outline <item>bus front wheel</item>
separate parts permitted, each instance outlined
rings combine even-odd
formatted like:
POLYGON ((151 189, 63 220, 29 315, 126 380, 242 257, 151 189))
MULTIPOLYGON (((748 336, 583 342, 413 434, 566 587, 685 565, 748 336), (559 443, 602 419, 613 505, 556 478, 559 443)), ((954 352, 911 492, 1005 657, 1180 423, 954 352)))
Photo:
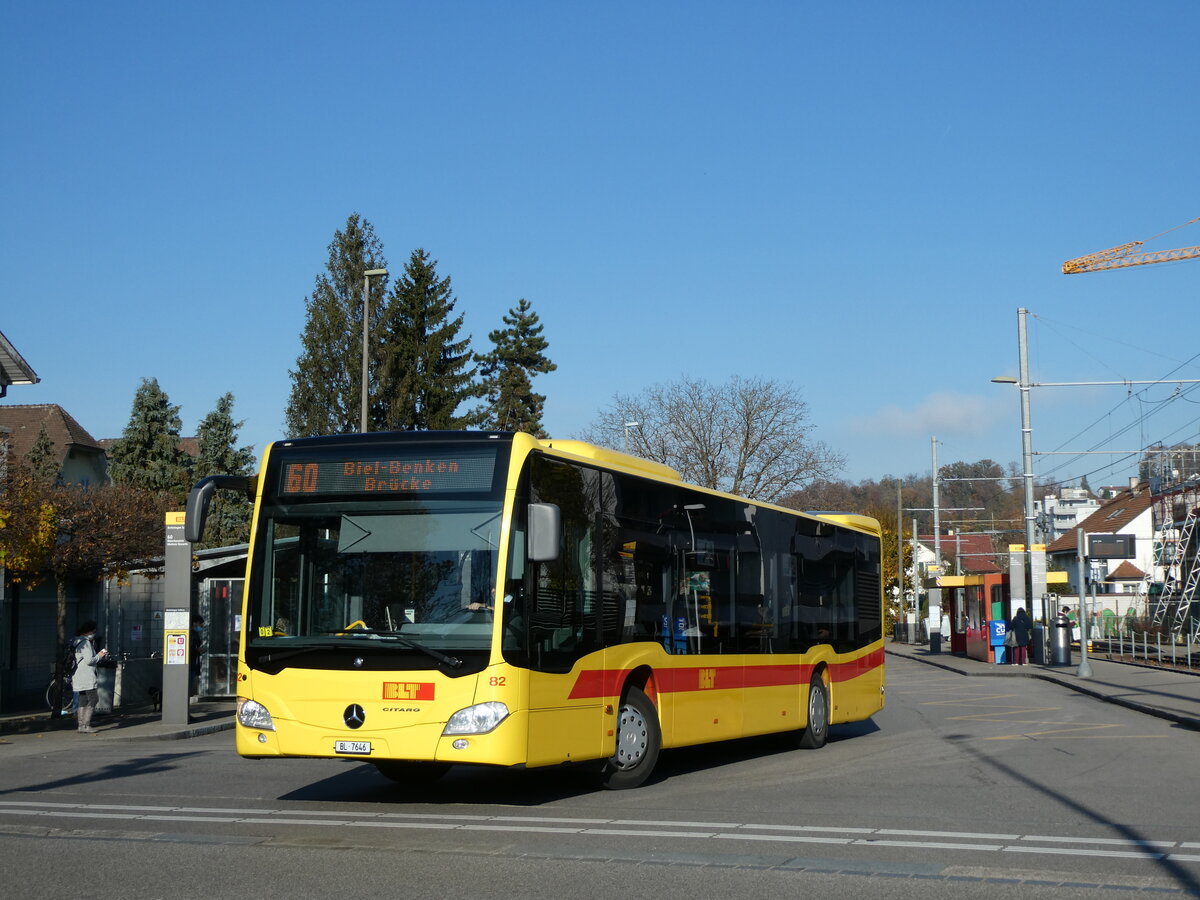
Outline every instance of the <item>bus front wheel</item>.
POLYGON ((824 746, 827 740, 829 725, 829 694, 822 677, 819 673, 813 679, 810 685, 807 708, 807 722, 800 739, 800 747, 806 749, 818 749, 824 746))
POLYGON ((427 784, 437 780, 449 770, 451 764, 445 763, 409 761, 396 760, 379 760, 372 763, 380 773, 391 780, 400 784, 411 785, 427 784))
POLYGON ((661 738, 656 709, 644 692, 637 687, 630 687, 621 701, 617 716, 616 745, 614 755, 605 761, 601 774, 601 783, 605 788, 616 790, 632 788, 641 785, 650 775, 656 763, 661 746, 661 738))

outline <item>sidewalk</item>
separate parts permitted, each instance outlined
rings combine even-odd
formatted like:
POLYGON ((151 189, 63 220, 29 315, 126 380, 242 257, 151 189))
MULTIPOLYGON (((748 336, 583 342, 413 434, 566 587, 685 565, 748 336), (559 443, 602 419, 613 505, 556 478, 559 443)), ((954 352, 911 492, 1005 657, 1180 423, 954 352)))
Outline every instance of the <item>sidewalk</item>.
POLYGON ((154 740, 177 740, 234 729, 235 704, 232 699, 194 702, 189 709, 190 722, 183 724, 163 724, 160 712, 142 709, 126 713, 118 710, 108 714, 96 714, 92 724, 98 729, 96 734, 86 735, 78 734, 75 719, 69 716, 51 719, 48 712, 0 715, 0 761, 8 748, 36 745, 48 750, 85 741, 101 743, 154 740))
POLYGON ((1109 661, 1089 655, 1092 678, 1080 678, 1077 673, 1080 653, 1072 652, 1072 665, 1059 667, 1030 664, 1026 666, 995 665, 947 652, 931 653, 927 646, 887 640, 885 648, 887 654, 914 660, 966 676, 1013 678, 1031 677, 1053 682, 1073 690, 1140 712, 1169 720, 1194 730, 1200 730, 1200 674, 1142 665, 1109 661))

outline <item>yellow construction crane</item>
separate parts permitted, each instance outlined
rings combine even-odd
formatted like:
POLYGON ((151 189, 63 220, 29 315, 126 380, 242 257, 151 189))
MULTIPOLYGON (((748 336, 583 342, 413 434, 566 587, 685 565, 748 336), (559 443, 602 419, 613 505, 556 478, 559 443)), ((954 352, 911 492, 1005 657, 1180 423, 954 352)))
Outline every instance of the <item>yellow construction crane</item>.
MULTIPOLYGON (((1063 274, 1074 274, 1178 260, 1200 258, 1200 246, 1185 247, 1176 249, 1150 252, 1135 252, 1144 245, 1144 241, 1135 241, 1066 261, 1062 266, 1063 274)), ((1149 239, 1151 240, 1199 221, 1200 216, 1149 239)))

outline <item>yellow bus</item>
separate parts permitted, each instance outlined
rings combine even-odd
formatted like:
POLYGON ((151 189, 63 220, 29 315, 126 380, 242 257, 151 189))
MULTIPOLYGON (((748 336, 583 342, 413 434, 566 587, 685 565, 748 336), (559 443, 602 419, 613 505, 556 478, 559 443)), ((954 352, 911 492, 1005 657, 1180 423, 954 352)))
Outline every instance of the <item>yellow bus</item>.
POLYGON ((866 719, 884 707, 880 530, 874 519, 850 514, 807 514, 686 484, 666 466, 577 441, 540 440, 523 433, 416 432, 359 434, 280 441, 268 447, 256 477, 217 476, 200 481, 189 496, 186 524, 188 540, 199 540, 214 489, 243 489, 255 500, 238 658, 236 748, 244 757, 342 757, 370 762, 389 779, 429 781, 453 765, 538 767, 594 760, 606 788, 637 787, 651 772, 662 749, 764 734, 795 731, 802 747, 822 747, 831 724, 866 719))

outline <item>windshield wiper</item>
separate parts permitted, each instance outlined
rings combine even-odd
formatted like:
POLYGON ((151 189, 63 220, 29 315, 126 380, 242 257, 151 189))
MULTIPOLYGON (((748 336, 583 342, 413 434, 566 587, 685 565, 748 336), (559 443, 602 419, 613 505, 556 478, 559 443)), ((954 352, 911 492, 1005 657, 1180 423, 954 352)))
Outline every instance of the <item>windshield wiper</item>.
POLYGON ((445 654, 426 646, 403 635, 398 631, 363 628, 352 628, 354 629, 335 633, 337 637, 375 636, 395 641, 411 649, 417 650, 426 654, 451 668, 459 668, 463 665, 463 661, 456 657, 445 654))
POLYGON ((268 663, 277 661, 319 650, 328 648, 323 645, 308 646, 284 650, 277 652, 265 654, 259 657, 259 661, 268 663))

